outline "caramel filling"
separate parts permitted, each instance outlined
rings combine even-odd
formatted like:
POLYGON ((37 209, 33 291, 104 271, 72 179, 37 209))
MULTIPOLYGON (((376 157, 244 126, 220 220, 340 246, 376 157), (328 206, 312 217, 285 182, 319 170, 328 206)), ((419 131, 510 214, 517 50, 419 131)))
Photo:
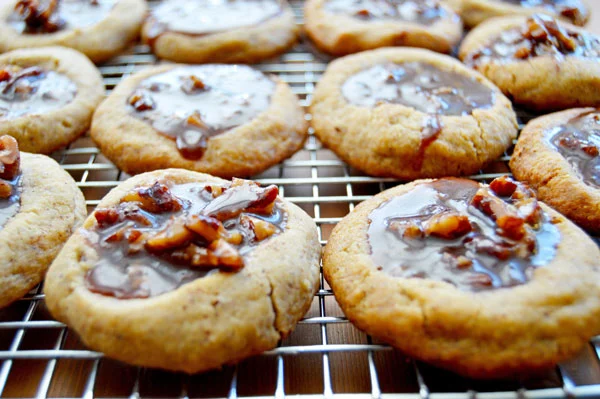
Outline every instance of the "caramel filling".
POLYGON ((421 278, 447 282, 464 291, 477 291, 523 284, 530 280, 534 269, 548 264, 555 256, 560 239, 559 230, 539 205, 532 190, 523 184, 504 177, 495 180, 488 186, 481 185, 471 180, 448 178, 420 184, 409 192, 391 199, 372 211, 369 217, 368 235, 372 259, 379 269, 394 277, 409 278, 421 278))
POLYGON ((156 131, 175 141, 178 149, 184 158, 196 160, 201 158, 208 146, 209 138, 221 134, 250 121, 269 107, 272 94, 275 88, 275 83, 262 73, 247 66, 239 65, 203 65, 199 66, 180 67, 144 80, 137 89, 128 99, 127 107, 134 116, 150 124, 156 131))
POLYGON ((282 232, 285 228, 287 216, 277 196, 279 191, 275 185, 263 188, 252 182, 234 178, 232 183, 215 184, 205 183, 170 184, 158 181, 151 186, 137 188, 128 193, 113 207, 97 209, 94 214, 97 223, 91 230, 84 230, 84 235, 98 253, 99 259, 86 276, 87 287, 94 292, 123 299, 152 297, 171 291, 184 284, 220 270, 234 273, 244 267, 247 255, 267 239, 282 232))

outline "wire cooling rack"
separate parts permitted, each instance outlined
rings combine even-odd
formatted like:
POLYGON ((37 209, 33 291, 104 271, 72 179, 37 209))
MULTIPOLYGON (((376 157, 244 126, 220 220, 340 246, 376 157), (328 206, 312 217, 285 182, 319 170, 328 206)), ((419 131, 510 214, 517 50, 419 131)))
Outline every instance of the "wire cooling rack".
MULTIPOLYGON (((538 378, 492 382, 472 381, 409 359, 386 345, 374 341, 349 323, 337 305, 330 289, 321 276, 320 288, 308 313, 291 336, 281 342, 276 349, 223 370, 191 376, 128 366, 105 358, 99 353, 87 350, 66 326, 53 320, 46 310, 41 286, 0 314, 0 397, 138 398, 145 397, 208 398, 269 397, 282 398, 286 396, 317 397, 454 399, 469 398, 493 399, 516 398, 600 398, 600 339, 596 339, 575 359, 538 378)), ((260 183, 277 185, 284 196, 304 209, 317 222, 321 244, 325 243, 334 225, 360 202, 398 183, 392 179, 367 177, 350 168, 322 146, 311 133, 304 149, 287 161, 255 177, 260 183)), ((128 176, 118 170, 101 154, 88 137, 83 137, 65 150, 52 155, 75 179, 85 195, 90 212, 104 195, 128 176)), ((258 66, 263 71, 276 74, 290 85, 305 107, 309 104, 314 87, 325 69, 328 59, 304 42, 278 59, 258 66)), ((107 89, 111 90, 122 78, 157 62, 146 46, 140 45, 100 67, 107 89)), ((509 153, 472 178, 486 181, 506 173, 509 153)), ((302 1, 291 1, 301 25, 302 1)), ((521 114, 522 122, 530 116, 521 114)))

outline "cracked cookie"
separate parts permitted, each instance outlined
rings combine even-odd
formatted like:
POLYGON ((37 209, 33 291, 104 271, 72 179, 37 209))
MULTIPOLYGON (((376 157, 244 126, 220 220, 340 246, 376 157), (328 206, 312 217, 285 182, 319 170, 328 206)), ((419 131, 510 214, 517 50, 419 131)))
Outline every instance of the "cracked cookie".
POLYGON ((524 184, 503 176, 487 185, 464 179, 450 178, 417 181, 387 190, 360 204, 335 227, 324 251, 323 270, 339 304, 350 321, 370 335, 390 344, 411 356, 473 378, 499 378, 524 375, 547 369, 577 353, 600 329, 600 250, 587 235, 564 217, 536 199, 535 194, 524 184))
POLYGON ((54 46, 70 47, 83 53, 96 63, 104 61, 118 54, 137 38, 147 11, 146 1, 140 0, 7 0, 0 8, 0 52, 23 48, 54 46))
POLYGON ((170 169, 138 175, 124 182, 108 194, 80 229, 73 235, 50 268, 44 287, 47 305, 52 314, 75 330, 90 348, 104 352, 107 356, 136 365, 195 373, 230 364, 275 347, 278 341, 288 335, 309 307, 318 286, 320 249, 315 223, 300 208, 279 198, 277 186, 260 187, 254 182, 236 179, 231 182, 199 173, 177 169, 170 169))
POLYGON ((285 0, 215 0, 211 1, 197 0, 184 1, 176 0, 165 0, 154 9, 142 28, 142 38, 158 57, 182 63, 208 63, 212 62, 231 63, 255 63, 282 53, 292 46, 297 41, 299 30, 295 23, 293 13, 285 0))
POLYGON ((4 307, 25 295, 41 281, 47 269, 73 231, 84 220, 86 213, 84 197, 71 177, 53 160, 46 156, 20 152, 17 142, 12 136, 2 135, 0 139, 0 251, 2 262, 0 269, 0 307, 4 307))
POLYGON ((164 168, 177 167, 204 172, 223 177, 247 176, 259 173, 289 157, 301 148, 307 136, 306 120, 297 98, 286 83, 245 65, 210 64, 199 66, 173 65, 156 67, 141 72, 123 81, 99 107, 94 116, 91 132, 92 137, 104 154, 123 170, 132 174, 164 168))
POLYGON ((592 108, 569 110, 547 115, 530 121, 522 131, 510 162, 511 169, 516 178, 527 182, 537 190, 539 198, 591 233, 600 236, 600 110, 592 108))
POLYGON ((69 144, 87 131, 91 123, 93 112, 104 96, 104 86, 100 73, 90 61, 81 54, 71 49, 59 47, 17 50, 0 55, 0 131, 17 139, 21 150, 38 153, 49 153, 69 144))
POLYGON ((490 18, 502 16, 530 16, 534 14, 545 14, 579 26, 585 25, 588 21, 590 17, 590 8, 586 0, 461 0, 459 11, 467 27, 473 27, 490 18))
POLYGON ((462 43, 459 54, 460 58, 469 66, 480 72, 497 85, 503 92, 517 103, 539 111, 562 109, 579 106, 600 106, 600 94, 597 89, 600 85, 600 37, 584 30, 544 15, 534 15, 530 17, 513 17, 495 18, 480 25, 469 34, 462 43))
POLYGON ((452 58, 425 50, 396 48, 374 50, 341 58, 331 63, 316 88, 310 109, 315 133, 323 143, 349 164, 371 175, 396 177, 402 179, 464 175, 476 172, 487 163, 496 159, 510 146, 517 133, 516 116, 508 99, 489 81, 452 58))
POLYGON ((305 5, 305 31, 319 49, 334 55, 343 55, 388 46, 399 46, 420 47, 448 54, 460 41, 462 34, 462 21, 452 9, 437 0, 420 1, 416 0, 357 0, 353 1, 341 0, 308 0, 305 5))

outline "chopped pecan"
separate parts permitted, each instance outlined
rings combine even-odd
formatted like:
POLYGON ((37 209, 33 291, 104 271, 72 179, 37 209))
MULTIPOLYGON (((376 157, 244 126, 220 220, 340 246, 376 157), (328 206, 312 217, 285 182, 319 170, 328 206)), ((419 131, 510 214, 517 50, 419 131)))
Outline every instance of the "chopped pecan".
POLYGON ((11 136, 5 135, 0 136, 0 178, 7 180, 12 180, 19 174, 20 164, 20 154, 17 141, 11 136))
POLYGON ((278 187, 274 185, 271 185, 264 188, 259 188, 258 193, 258 199, 250 203, 247 208, 247 211, 250 212, 262 214, 265 213, 271 213, 274 202, 279 194, 278 187))
POLYGON ((12 194, 12 187, 10 183, 6 181, 2 180, 0 180, 0 199, 5 199, 9 198, 12 194))
POLYGON ((262 188, 250 183, 239 183, 240 179, 235 179, 230 188, 221 195, 208 204, 203 211, 204 214, 213 216, 220 220, 224 220, 232 218, 244 211, 252 213, 270 213, 274 202, 278 194, 278 189, 274 185, 262 188))
POLYGON ((242 244, 244 238, 243 234, 238 231, 233 231, 226 235, 225 240, 231 244, 234 245, 238 245, 242 244))
POLYGON ((0 69, 0 82, 5 82, 10 80, 11 78, 11 74, 9 70, 7 69, 0 69))
POLYGON ((532 226, 537 226, 541 219, 542 214, 542 210, 536 198, 524 198, 515 204, 517 208, 520 215, 524 218, 525 222, 532 226))
POLYGON ((57 12, 59 0, 19 0, 15 6, 15 11, 21 15, 29 31, 40 31, 48 33, 54 32, 62 28, 66 24, 59 16, 57 12))
POLYGON ((142 90, 138 89, 132 93, 132 95, 128 98, 128 102, 136 111, 141 112, 155 109, 156 107, 155 102, 151 96, 142 90))
POLYGON ((121 214, 117 209, 113 208, 99 208, 94 211, 94 216, 99 226, 103 228, 104 227, 114 224, 120 220, 121 214))
POLYGON ((405 239, 421 239, 425 237, 425 233, 422 228, 419 222, 415 220, 392 220, 389 224, 389 229, 396 233, 400 238, 405 239))
POLYGON ((176 146, 184 158, 194 160, 202 157, 208 147, 207 132, 197 128, 185 130, 176 137, 176 146))
POLYGON ((181 86, 181 90, 188 94, 192 94, 202 92, 208 90, 209 88, 200 78, 195 75, 191 75, 184 80, 181 86))
POLYGON ((233 246, 223 239, 218 239, 220 240, 213 241, 208 248, 212 253, 218 260, 218 265, 227 267, 233 270, 237 270, 244 266, 244 262, 242 257, 239 253, 233 246))
POLYGON ((468 276, 468 282, 473 285, 478 286, 492 286, 493 282, 492 278, 488 275, 483 273, 478 273, 468 276))
POLYGON ((503 176, 493 180, 490 184, 490 189, 499 196, 504 197, 509 197, 515 192, 517 188, 517 184, 514 180, 507 176, 503 176))
POLYGON ((503 236, 514 240, 518 240, 522 239, 525 235, 525 220, 519 216, 510 214, 504 214, 496 219, 496 223, 498 227, 498 233, 503 236))
POLYGON ((433 236, 445 239, 454 239, 462 236, 470 232, 472 229, 468 216, 459 214, 454 212, 444 212, 433 215, 426 223, 425 230, 425 234, 429 236, 433 236))
POLYGON ((212 194, 212 197, 215 198, 221 195, 224 191, 225 190, 224 187, 217 185, 207 185, 206 187, 205 185, 205 190, 212 194))
POLYGON ((274 225, 258 218, 246 215, 242 215, 240 219, 241 224, 248 227, 254 234, 256 241, 261 241, 269 237, 278 231, 277 227, 274 225))
POLYGON ((591 157, 597 157, 599 154, 599 150, 597 146, 590 144, 589 144, 581 147, 582 151, 584 152, 591 157))
POLYGON ((461 269, 468 269, 473 265, 473 261, 463 255, 456 255, 446 252, 442 254, 442 259, 447 263, 454 268, 461 269))
POLYGON ((184 247, 192 241, 194 237, 194 233, 190 230, 186 228, 185 223, 182 219, 178 218, 172 217, 163 229, 148 238, 145 244, 146 249, 151 252, 159 252, 171 249, 184 247))
POLYGON ((366 9, 361 9, 355 12, 356 17, 357 16, 362 17, 369 17, 371 15, 369 11, 366 9))
POLYGON ((128 193, 121 199, 121 203, 130 202, 135 202, 139 203, 139 207, 144 210, 153 213, 157 213, 172 212, 180 210, 182 205, 180 201, 175 197, 172 194, 167 186, 157 181, 150 187, 142 187, 128 193))
POLYGON ((220 238, 225 234, 225 230, 221 222, 217 219, 213 217, 202 215, 192 215, 186 220, 185 227, 204 238, 208 242, 212 242, 220 238))

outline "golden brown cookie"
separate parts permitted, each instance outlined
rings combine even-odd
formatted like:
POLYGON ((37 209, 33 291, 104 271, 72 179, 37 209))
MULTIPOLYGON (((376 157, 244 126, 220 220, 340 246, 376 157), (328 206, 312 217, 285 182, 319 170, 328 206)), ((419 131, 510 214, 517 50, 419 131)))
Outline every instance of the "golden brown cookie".
POLYGON ((510 146, 517 133, 516 116, 507 98, 491 83, 481 75, 468 69, 455 59, 425 50, 389 48, 360 53, 339 59, 331 63, 316 88, 310 110, 312 114, 312 125, 319 139, 350 165, 372 175, 414 179, 422 177, 455 176, 475 173, 487 163, 496 159, 510 146))
POLYGON ((183 2, 179 0, 165 0, 154 9, 141 30, 143 41, 149 44, 157 57, 183 63, 255 63, 282 53, 293 45, 297 40, 299 30, 295 23, 293 13, 286 0, 221 0, 215 1, 193 0, 183 2))
POLYGON ((569 110, 544 116, 533 120, 522 130, 510 163, 511 169, 516 178, 527 182, 537 190, 539 198, 593 234, 600 234, 600 112, 593 108, 569 110))
POLYGON ((582 29, 544 15, 535 15, 530 17, 509 17, 495 18, 485 22, 470 32, 461 45, 459 56, 468 65, 485 75, 516 103, 540 111, 553 110, 579 106, 593 106, 600 105, 600 64, 598 60, 600 56, 600 37, 582 29))
POLYGON ((324 274, 345 314, 358 328, 416 358, 473 378, 499 378, 525 375, 547 369, 576 354, 600 329, 600 250, 586 234, 560 214, 536 200, 532 190, 507 178, 496 179, 489 187, 467 179, 446 178, 437 180, 421 180, 390 189, 361 204, 335 227, 325 249, 323 261, 324 274))
POLYGON ((60 47, 15 50, 0 56, 0 133, 10 135, 18 140, 21 149, 28 152, 49 153, 70 143, 88 130, 94 110, 104 97, 104 86, 101 75, 94 65, 83 55, 71 49, 60 47))
POLYGON ((86 216, 85 202, 82 194, 71 177, 53 160, 45 156, 20 152, 16 140, 9 136, 0 136, 0 255, 2 262, 0 269, 0 307, 4 307, 25 295, 41 281, 47 269, 75 228, 79 226, 86 216))
POLYGON ((152 68, 132 76, 118 85, 106 101, 101 104, 94 116, 91 133, 92 137, 104 154, 123 170, 133 174, 162 168, 177 167, 204 172, 223 177, 246 176, 256 174, 280 162, 300 149, 307 135, 304 112, 287 84, 244 65, 211 64, 199 66, 171 65, 152 68))
POLYGON ((448 6, 436 0, 419 1, 415 0, 359 0, 351 2, 346 0, 308 0, 305 5, 305 29, 307 34, 321 50, 334 55, 344 55, 361 51, 390 46, 398 46, 421 47, 448 54, 462 37, 462 22, 456 13, 448 6))
POLYGON ((137 38, 147 11, 146 1, 142 0, 47 0, 43 1, 15 0, 6 0, 0 7, 0 52, 23 48, 54 46, 71 47, 83 53, 96 63, 104 61, 118 54, 137 38))
POLYGON ((460 0, 460 7, 458 10, 467 27, 473 27, 490 18, 501 16, 509 16, 513 15, 528 16, 541 13, 556 17, 568 22, 581 26, 585 25, 590 17, 590 8, 586 0, 460 0))
POLYGON ((278 341, 289 334, 309 307, 318 286, 320 249, 315 223, 300 208, 277 197, 277 186, 262 188, 252 182, 235 179, 231 182, 190 171, 171 169, 138 175, 123 183, 109 193, 79 231, 74 234, 51 267, 45 282, 46 303, 52 314, 75 330, 86 345, 111 357, 133 364, 194 373, 221 367, 275 347, 278 341))

